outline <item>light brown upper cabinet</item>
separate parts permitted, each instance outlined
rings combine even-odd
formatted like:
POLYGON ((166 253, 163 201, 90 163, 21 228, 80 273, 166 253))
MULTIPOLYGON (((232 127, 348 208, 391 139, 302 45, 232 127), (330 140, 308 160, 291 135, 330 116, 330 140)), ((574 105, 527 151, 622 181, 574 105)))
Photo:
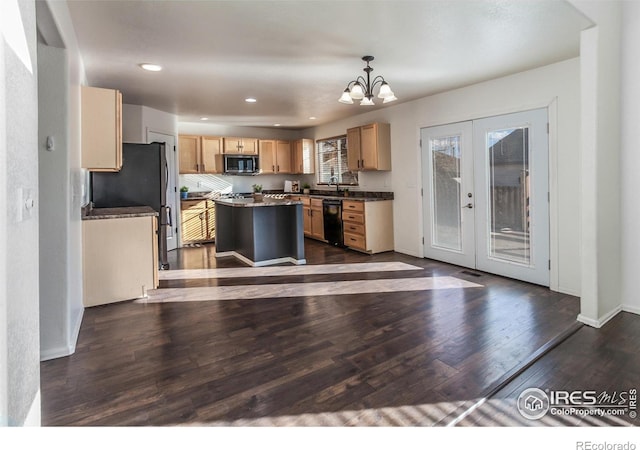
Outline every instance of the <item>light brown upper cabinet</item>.
POLYGON ((228 137, 224 137, 223 140, 224 145, 224 149, 223 153, 238 154, 258 154, 258 140, 253 138, 228 137))
POLYGON ((201 143, 201 173, 222 173, 224 170, 222 156, 223 142, 223 138, 212 136, 202 136, 201 143))
POLYGON ((374 123, 369 125, 348 129, 347 132, 347 150, 348 168, 353 171, 376 170, 391 170, 390 124, 382 123, 374 123))
POLYGON ((292 160, 291 149, 291 144, 289 141, 277 140, 259 140, 260 174, 285 173, 291 173, 292 160))
POLYGON ((82 167, 94 171, 119 171, 122 166, 122 94, 116 90, 82 86, 81 91, 81 134, 82 167))
POLYGON ((213 136, 205 136, 179 135, 179 151, 180 157, 179 170, 181 174, 187 174, 208 173, 213 174, 218 173, 222 173, 223 169, 222 164, 222 138, 213 136))
POLYGON ((315 168, 314 141, 311 139, 300 139, 292 142, 292 148, 293 155, 292 160, 293 164, 292 173, 299 174, 314 174, 315 168))

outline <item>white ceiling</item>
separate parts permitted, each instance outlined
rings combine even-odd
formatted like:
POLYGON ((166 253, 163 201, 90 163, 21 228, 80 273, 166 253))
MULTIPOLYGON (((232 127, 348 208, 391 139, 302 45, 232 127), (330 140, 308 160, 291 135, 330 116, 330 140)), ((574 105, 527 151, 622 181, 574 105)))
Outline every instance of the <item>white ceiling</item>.
POLYGON ((557 0, 335 1, 82 1, 70 0, 68 4, 90 85, 122 90, 125 103, 144 105, 179 115, 179 121, 198 121, 206 115, 211 123, 270 127, 279 122, 285 128, 305 128, 363 112, 367 108, 383 108, 379 99, 374 107, 341 104, 336 101, 349 81, 364 73, 362 55, 373 55, 373 75, 384 75, 399 100, 389 105, 579 56, 579 31, 591 24, 566 1, 557 0), (165 70, 153 73, 137 67, 142 62, 161 64, 165 70), (248 104, 243 100, 250 96, 257 98, 258 103, 248 104))

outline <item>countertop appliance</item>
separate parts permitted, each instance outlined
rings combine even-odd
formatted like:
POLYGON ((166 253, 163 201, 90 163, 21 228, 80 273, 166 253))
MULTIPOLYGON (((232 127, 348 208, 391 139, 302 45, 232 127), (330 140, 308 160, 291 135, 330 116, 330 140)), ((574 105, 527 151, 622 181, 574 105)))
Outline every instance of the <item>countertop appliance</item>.
POLYGON ((140 144, 123 143, 123 163, 120 172, 91 172, 90 180, 91 186, 91 200, 95 208, 137 206, 149 206, 159 213, 158 232, 158 239, 159 267, 164 270, 170 268, 167 259, 167 228, 172 226, 171 222, 170 207, 166 204, 168 181, 168 168, 165 151, 165 143, 140 144))
POLYGON ((323 199, 324 238, 331 244, 342 247, 344 245, 343 234, 342 211, 342 201, 338 199, 323 199))
POLYGON ((223 154, 224 162, 224 174, 241 175, 253 175, 259 173, 259 157, 256 155, 228 154, 223 154))

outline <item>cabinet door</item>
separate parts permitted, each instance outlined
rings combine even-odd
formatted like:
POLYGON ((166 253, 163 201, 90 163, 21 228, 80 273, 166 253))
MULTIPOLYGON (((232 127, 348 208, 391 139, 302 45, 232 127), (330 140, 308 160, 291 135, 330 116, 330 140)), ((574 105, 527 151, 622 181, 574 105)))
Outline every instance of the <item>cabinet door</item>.
POLYGON ((241 153, 246 154, 251 154, 258 155, 259 151, 258 139, 246 138, 242 138, 241 145, 241 153))
POLYGON ((193 200, 183 200, 181 204, 181 216, 182 238, 183 243, 203 241, 207 240, 208 233, 207 214, 207 201, 193 200))
POLYGON ((376 132, 378 127, 374 124, 361 127, 360 137, 361 157, 361 169, 377 169, 377 139, 376 132))
POLYGON ((308 206, 303 206, 303 224, 304 234, 310 236, 312 236, 312 225, 311 208, 308 206))
POLYGON ((277 140, 276 143, 276 169, 277 173, 291 173, 291 143, 288 141, 277 140))
POLYGON ((360 128, 352 128, 347 130, 347 161, 348 169, 354 171, 360 170, 361 159, 361 155, 360 151, 361 147, 360 128))
POLYGON ((300 173, 307 174, 311 174, 315 173, 315 162, 314 141, 311 139, 302 139, 302 145, 301 143, 302 151, 302 169, 300 173))
POLYGON ((292 168, 291 173, 296 174, 303 174, 302 167, 302 140, 296 140, 291 143, 292 159, 292 168))
POLYGON ((233 137, 224 137, 223 140, 224 149, 224 153, 241 153, 242 140, 241 138, 233 137))
POLYGON ((270 174, 275 173, 276 169, 275 150, 275 141, 271 140, 259 140, 259 161, 260 173, 265 174, 270 174))
POLYGON ((201 144, 199 136, 179 135, 179 172, 182 174, 186 174, 199 173, 200 165, 200 148, 201 144))
POLYGON ((121 94, 115 90, 82 86, 81 91, 81 151, 82 167, 94 171, 119 171, 122 166, 121 94))
POLYGON ((361 155, 360 170, 391 170, 390 133, 390 128, 389 124, 383 123, 375 123, 361 127, 361 135, 360 139, 361 155))
POLYGON ((222 138, 218 137, 203 136, 201 144, 201 164, 200 169, 202 173, 220 173, 223 171, 222 162, 222 138))
MULTIPOLYGON (((311 217, 312 225, 311 223, 312 232, 312 236, 319 239, 324 239, 324 230, 323 209, 320 203, 320 207, 312 206, 311 217)), ((311 201, 313 205, 315 199, 311 201)), ((322 200, 319 201, 322 202, 322 200)))

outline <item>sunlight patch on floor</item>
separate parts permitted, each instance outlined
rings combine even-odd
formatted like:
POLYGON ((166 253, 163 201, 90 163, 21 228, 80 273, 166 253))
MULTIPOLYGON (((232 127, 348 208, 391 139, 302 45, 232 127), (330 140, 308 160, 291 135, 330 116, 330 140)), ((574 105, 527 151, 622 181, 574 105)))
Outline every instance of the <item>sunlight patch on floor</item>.
POLYGON ((186 269, 159 271, 159 280, 201 279, 279 276, 291 276, 346 273, 423 270, 421 267, 399 262, 374 262, 370 263, 328 264, 293 266, 251 267, 207 269, 186 269))
POLYGON ((181 288, 171 288, 148 290, 148 297, 135 300, 140 303, 155 303, 224 300, 280 298, 289 297, 324 296, 376 293, 384 293, 454 289, 483 287, 482 285, 449 276, 441 277, 422 277, 416 278, 318 282, 254 285, 224 286, 181 288))

